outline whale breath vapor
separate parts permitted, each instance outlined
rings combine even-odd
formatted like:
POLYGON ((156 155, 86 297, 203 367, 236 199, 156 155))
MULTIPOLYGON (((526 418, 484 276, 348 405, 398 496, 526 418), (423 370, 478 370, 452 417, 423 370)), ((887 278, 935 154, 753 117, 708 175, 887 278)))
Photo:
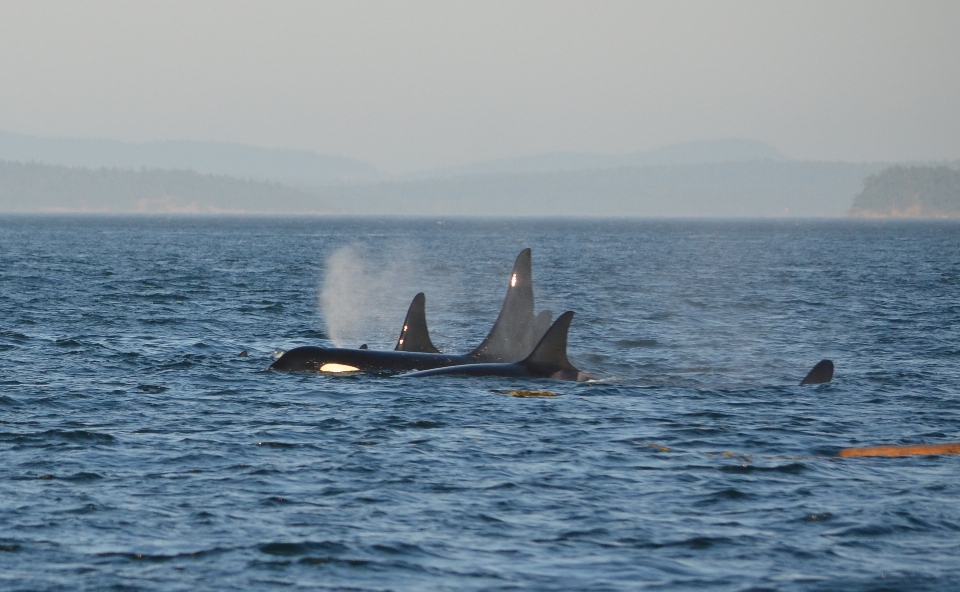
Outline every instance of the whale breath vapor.
POLYGON ((412 258, 399 247, 392 247, 385 257, 376 258, 363 245, 349 245, 340 248, 327 258, 319 301, 328 337, 339 347, 357 346, 362 342, 387 343, 396 338, 395 320, 403 314, 409 298, 408 294, 417 292, 411 287, 417 284, 412 258), (384 264, 376 259, 389 259, 389 264, 384 264))

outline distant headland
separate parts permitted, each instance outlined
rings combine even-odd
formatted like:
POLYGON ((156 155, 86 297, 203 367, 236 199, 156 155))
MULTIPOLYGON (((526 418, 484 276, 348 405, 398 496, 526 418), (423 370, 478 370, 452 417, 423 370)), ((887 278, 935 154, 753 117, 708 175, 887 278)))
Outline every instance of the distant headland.
POLYGON ((855 198, 848 215, 858 217, 885 218, 960 218, 960 171, 947 166, 898 166, 887 168, 866 178, 863 189, 855 198))

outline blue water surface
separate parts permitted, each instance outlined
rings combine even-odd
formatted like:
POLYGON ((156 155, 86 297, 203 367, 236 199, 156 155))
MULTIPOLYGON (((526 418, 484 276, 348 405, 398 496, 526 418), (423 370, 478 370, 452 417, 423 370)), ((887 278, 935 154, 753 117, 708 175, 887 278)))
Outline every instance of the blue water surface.
POLYGON ((847 446, 960 441, 960 228, 957 222, 428 220, 90 217, 0 217, 0 589, 9 590, 503 590, 960 590, 960 456, 837 459, 836 452, 847 446), (302 375, 265 371, 277 349, 331 342, 320 299, 329 257, 347 246, 356 254, 355 299, 383 308, 354 333, 375 348, 391 348, 410 298, 425 289, 433 341, 444 351, 465 352, 481 341, 495 319, 513 259, 532 246, 538 308, 576 311, 568 348, 573 363, 602 380, 587 384, 498 378, 302 375), (799 387, 798 381, 821 357, 834 360, 838 372, 830 385, 799 387), (556 398, 515 398, 504 390, 551 390, 556 398))

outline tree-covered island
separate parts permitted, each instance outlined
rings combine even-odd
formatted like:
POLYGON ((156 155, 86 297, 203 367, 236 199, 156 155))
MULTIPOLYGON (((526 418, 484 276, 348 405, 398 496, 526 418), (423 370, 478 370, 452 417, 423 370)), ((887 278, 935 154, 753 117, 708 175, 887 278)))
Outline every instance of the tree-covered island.
POLYGON ((960 217, 960 171, 947 166, 929 167, 925 166, 913 167, 897 165, 885 169, 866 178, 863 189, 855 198, 852 208, 849 212, 850 216, 867 217, 940 218, 949 218, 960 217))

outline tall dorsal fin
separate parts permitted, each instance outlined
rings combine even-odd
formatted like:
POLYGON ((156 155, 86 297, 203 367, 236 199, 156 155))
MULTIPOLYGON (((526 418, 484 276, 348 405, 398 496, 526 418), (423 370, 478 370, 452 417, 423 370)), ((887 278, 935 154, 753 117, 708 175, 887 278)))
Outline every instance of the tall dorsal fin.
POLYGON ((531 251, 528 247, 522 251, 517 258, 511 274, 506 295, 499 314, 490 332, 479 346, 468 355, 476 362, 510 363, 522 360, 528 355, 540 340, 549 325, 551 315, 550 311, 542 311, 539 316, 534 317, 534 298, 531 265, 531 251))
POLYGON ((425 314, 425 295, 422 291, 414 297, 408 310, 400 336, 395 347, 395 351, 402 351, 424 353, 441 353, 432 343, 428 331, 425 314))

